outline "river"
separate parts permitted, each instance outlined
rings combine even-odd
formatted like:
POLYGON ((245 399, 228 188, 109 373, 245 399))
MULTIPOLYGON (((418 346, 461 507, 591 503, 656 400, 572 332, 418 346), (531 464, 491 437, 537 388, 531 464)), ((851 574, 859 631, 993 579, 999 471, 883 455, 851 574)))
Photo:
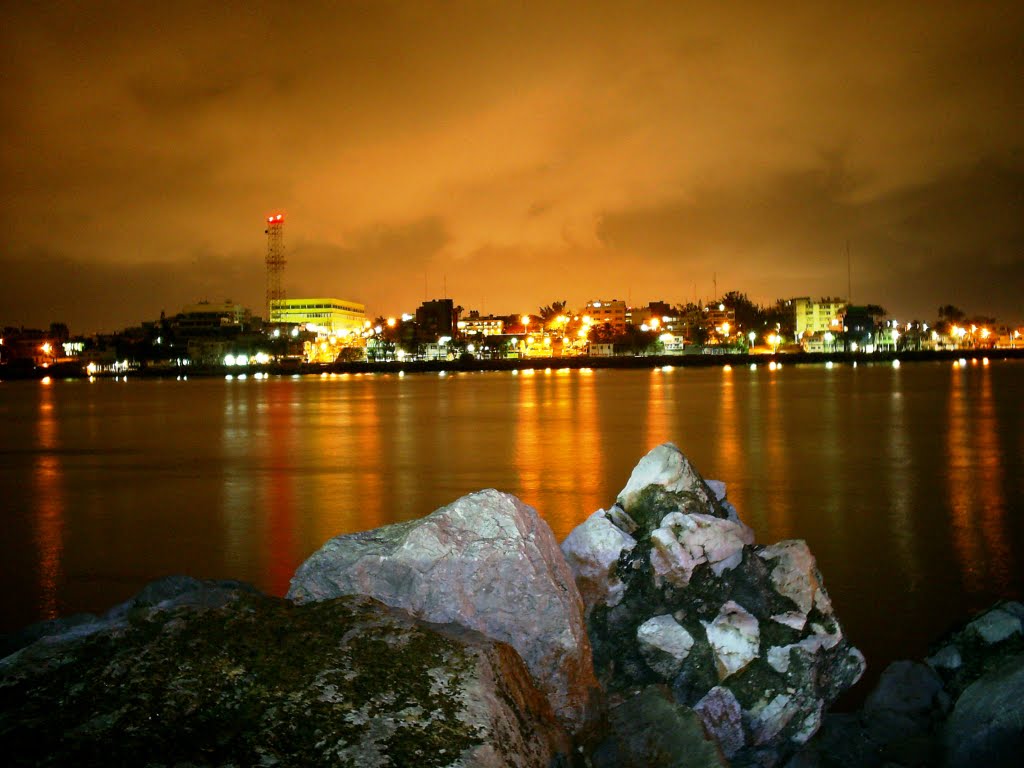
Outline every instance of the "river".
POLYGON ((950 624, 1000 597, 1024 597, 1024 361, 966 363, 800 365, 682 369, 338 375, 311 377, 33 381, 0 382, 0 576, 0 632, 51 616, 106 609, 157 576, 173 573, 246 580, 273 594, 284 594, 294 569, 329 537, 421 516, 471 490, 493 487, 516 494, 541 512, 560 540, 592 511, 610 505, 644 452, 665 440, 676 443, 706 477, 726 481, 729 497, 763 544, 787 538, 807 538, 848 635, 866 654, 874 676, 890 659, 923 655, 927 643, 950 624))

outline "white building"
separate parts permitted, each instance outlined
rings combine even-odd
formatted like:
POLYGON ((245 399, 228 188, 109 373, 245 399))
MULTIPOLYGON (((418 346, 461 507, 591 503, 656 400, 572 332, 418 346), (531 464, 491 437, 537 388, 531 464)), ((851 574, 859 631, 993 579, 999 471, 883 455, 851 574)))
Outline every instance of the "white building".
POLYGON ((842 316, 846 307, 846 301, 836 298, 823 298, 816 302, 807 297, 792 299, 795 309, 795 332, 798 340, 807 335, 811 335, 828 331, 835 332, 842 331, 842 316))

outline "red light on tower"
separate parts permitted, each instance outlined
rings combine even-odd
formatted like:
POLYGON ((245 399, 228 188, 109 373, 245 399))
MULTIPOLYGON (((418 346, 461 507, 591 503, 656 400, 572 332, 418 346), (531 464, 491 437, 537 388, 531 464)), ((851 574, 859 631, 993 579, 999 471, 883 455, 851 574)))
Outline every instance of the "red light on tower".
POLYGON ((267 319, 273 321, 273 302, 285 299, 285 293, 281 284, 281 280, 286 261, 284 253, 283 230, 284 219, 283 214, 278 213, 267 216, 267 227, 265 231, 267 238, 266 269, 267 286, 266 284, 267 319))

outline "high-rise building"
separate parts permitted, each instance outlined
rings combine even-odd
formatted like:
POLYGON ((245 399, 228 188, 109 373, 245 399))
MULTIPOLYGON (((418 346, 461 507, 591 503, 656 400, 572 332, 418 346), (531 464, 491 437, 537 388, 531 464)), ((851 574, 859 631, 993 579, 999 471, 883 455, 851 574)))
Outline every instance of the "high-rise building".
POLYGON ((834 332, 842 331, 842 316, 846 309, 846 301, 838 298, 823 298, 816 302, 807 297, 801 297, 792 299, 795 310, 795 331, 797 339, 807 335, 829 331, 834 332))

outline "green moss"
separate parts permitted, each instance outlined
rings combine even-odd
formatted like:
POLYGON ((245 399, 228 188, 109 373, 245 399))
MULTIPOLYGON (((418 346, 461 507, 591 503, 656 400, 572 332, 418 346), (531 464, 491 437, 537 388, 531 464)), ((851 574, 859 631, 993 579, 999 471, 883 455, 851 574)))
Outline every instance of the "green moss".
POLYGON ((410 708, 422 713, 422 718, 399 722, 385 749, 395 751, 395 764, 444 765, 481 740, 475 730, 458 720, 460 708, 454 695, 470 662, 456 642, 415 626, 404 626, 367 601, 341 599, 299 607, 278 599, 247 597, 228 609, 158 613, 133 609, 122 636, 97 635, 78 642, 68 663, 32 676, 29 683, 7 682, 0 687, 0 726, 0 745, 12 765, 134 765, 147 763, 256 764, 271 756, 289 765, 320 765, 340 749, 365 737, 368 725, 351 714, 360 711, 370 719, 410 708), (450 676, 446 684, 431 691, 430 669, 443 668, 450 676), (359 632, 346 639, 346 632, 373 621, 383 626, 379 634, 359 632), (410 764, 397 757, 418 749, 424 751, 410 764), (383 639, 398 635, 405 641, 396 649, 383 639), (392 691, 398 701, 382 702, 380 692, 392 691))
POLYGON ((639 526, 639 530, 632 535, 636 538, 646 537, 658 527, 665 516, 673 512, 710 514, 720 516, 715 508, 699 495, 691 491, 669 492, 659 485, 645 487, 626 511, 639 526))

